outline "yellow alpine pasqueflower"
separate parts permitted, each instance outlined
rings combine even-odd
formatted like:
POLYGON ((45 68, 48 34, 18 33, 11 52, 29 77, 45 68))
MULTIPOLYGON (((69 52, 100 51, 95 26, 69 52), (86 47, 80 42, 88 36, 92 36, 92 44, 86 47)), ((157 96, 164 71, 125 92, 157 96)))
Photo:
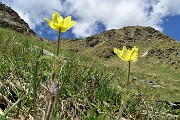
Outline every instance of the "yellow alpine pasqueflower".
POLYGON ((137 59, 138 55, 138 47, 134 46, 135 47, 131 49, 133 50, 129 50, 125 47, 127 46, 123 46, 123 48, 124 49, 120 50, 116 48, 114 48, 114 53, 115 53, 124 61, 129 61, 127 62, 132 61, 133 61, 137 59))
POLYGON ((64 19, 63 18, 59 13, 55 11, 52 15, 52 21, 47 18, 44 18, 44 19, 48 24, 51 28, 58 31, 61 30, 61 32, 65 32, 69 29, 76 24, 76 22, 72 20, 71 21, 71 16, 69 16, 64 19))

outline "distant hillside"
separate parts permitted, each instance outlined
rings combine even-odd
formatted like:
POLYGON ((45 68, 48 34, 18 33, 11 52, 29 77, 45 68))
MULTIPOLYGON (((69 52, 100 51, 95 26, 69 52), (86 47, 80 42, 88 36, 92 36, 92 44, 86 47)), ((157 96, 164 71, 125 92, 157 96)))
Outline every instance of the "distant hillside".
POLYGON ((101 34, 94 35, 83 39, 77 39, 67 40, 63 41, 63 45, 65 49, 70 49, 70 50, 85 54, 90 56, 94 56, 101 59, 108 60, 113 60, 115 55, 113 51, 114 47, 121 49, 124 45, 130 48, 134 46, 134 45, 139 47, 140 55, 140 56, 144 56, 148 59, 152 58, 150 57, 155 57, 157 61, 156 62, 165 64, 172 65, 177 69, 179 69, 180 67, 180 42, 176 41, 170 37, 158 31, 151 27, 135 26, 129 26, 121 29, 117 29, 117 30, 114 29, 106 31, 101 34))
POLYGON ((30 29, 28 24, 22 19, 20 17, 16 12, 9 7, 4 4, 3 5, 0 1, 0 27, 7 27, 17 31, 17 32, 24 33, 28 34, 35 35, 35 32, 31 29, 30 29))

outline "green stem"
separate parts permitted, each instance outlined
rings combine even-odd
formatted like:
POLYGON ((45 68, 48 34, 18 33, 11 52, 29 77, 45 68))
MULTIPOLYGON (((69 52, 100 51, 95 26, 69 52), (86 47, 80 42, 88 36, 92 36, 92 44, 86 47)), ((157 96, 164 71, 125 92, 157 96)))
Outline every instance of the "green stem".
POLYGON ((58 34, 58 42, 57 51, 56 55, 58 56, 59 55, 60 43, 60 37, 61 29, 59 29, 58 34))
POLYGON ((127 87, 127 91, 129 88, 130 76, 130 60, 128 63, 128 74, 127 87))
POLYGON ((130 60, 128 63, 128 77, 126 86, 126 90, 123 94, 123 99, 124 101, 121 100, 120 106, 121 104, 120 108, 119 113, 119 118, 117 119, 121 119, 123 114, 123 111, 126 106, 127 99, 129 90, 130 78, 130 60))

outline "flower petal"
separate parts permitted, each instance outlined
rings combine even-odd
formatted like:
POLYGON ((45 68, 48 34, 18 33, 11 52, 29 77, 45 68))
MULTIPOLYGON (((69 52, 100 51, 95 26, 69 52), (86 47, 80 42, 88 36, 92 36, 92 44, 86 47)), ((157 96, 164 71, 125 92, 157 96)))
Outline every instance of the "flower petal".
POLYGON ((53 24, 53 22, 47 18, 44 18, 44 19, 52 29, 57 30, 58 30, 53 24))
POLYGON ((66 29, 65 27, 61 29, 61 32, 65 32, 77 23, 75 21, 71 21, 68 27, 66 29))
POLYGON ((56 13, 58 24, 61 24, 63 20, 63 18, 58 12, 56 13))
POLYGON ((46 18, 45 19, 50 27, 53 29, 58 31, 61 30, 61 32, 64 32, 71 28, 74 24, 75 25, 76 22, 75 21, 71 21, 71 16, 66 17, 63 21, 63 18, 59 13, 55 11, 52 15, 52 21, 46 18))
POLYGON ((71 16, 69 16, 65 18, 64 21, 64 26, 65 28, 69 28, 69 26, 71 23, 71 16))
POLYGON ((124 54, 121 54, 125 51, 122 51, 116 48, 114 48, 114 53, 116 53, 120 59, 121 58, 123 60, 125 60, 122 55, 124 54))
POLYGON ((130 50, 125 47, 127 46, 123 46, 123 47, 122 51, 116 48, 114 48, 114 52, 124 61, 133 61, 137 59, 138 55, 138 47, 133 46, 135 47, 131 49, 133 50, 130 50))
POLYGON ((54 12, 56 20, 55 26, 56 25, 58 29, 61 29, 63 26, 64 25, 63 18, 58 12, 54 12))
POLYGON ((137 59, 138 55, 138 47, 134 46, 133 50, 132 48, 133 53, 131 55, 131 59, 129 60, 133 61, 137 59))
POLYGON ((116 48, 114 48, 114 53, 115 53, 119 56, 121 56, 122 51, 116 48))
POLYGON ((53 24, 57 24, 58 23, 57 18, 57 14, 59 13, 55 12, 52 14, 52 20, 53 24))
POLYGON ((122 52, 121 59, 125 61, 129 61, 130 53, 129 49, 128 51, 126 47, 127 46, 123 46, 122 52))
POLYGON ((77 23, 75 21, 71 21, 71 27, 75 25, 77 23))

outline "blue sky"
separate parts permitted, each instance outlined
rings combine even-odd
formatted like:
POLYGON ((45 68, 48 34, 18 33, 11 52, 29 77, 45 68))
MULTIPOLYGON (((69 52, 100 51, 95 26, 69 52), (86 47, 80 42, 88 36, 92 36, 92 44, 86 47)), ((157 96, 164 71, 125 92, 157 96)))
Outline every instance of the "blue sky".
POLYGON ((59 12, 63 17, 72 16, 72 19, 76 21, 76 25, 71 29, 61 35, 62 37, 67 38, 81 38, 86 37, 103 32, 103 31, 113 29, 119 29, 125 26, 137 26, 135 25, 144 26, 150 26, 166 34, 175 39, 180 41, 180 0, 52 0, 0 0, 3 3, 15 10, 19 14, 21 18, 25 20, 29 25, 36 33, 39 36, 47 38, 51 40, 57 40, 57 32, 49 28, 49 27, 43 18, 45 17, 51 19, 51 14, 55 11, 59 12))
POLYGON ((176 15, 178 16, 173 16, 167 17, 164 23, 163 24, 164 31, 162 32, 164 33, 179 41, 180 41, 180 15, 176 15))

